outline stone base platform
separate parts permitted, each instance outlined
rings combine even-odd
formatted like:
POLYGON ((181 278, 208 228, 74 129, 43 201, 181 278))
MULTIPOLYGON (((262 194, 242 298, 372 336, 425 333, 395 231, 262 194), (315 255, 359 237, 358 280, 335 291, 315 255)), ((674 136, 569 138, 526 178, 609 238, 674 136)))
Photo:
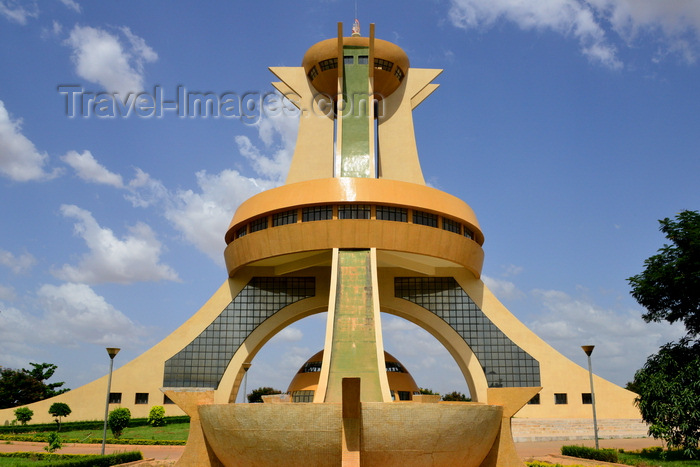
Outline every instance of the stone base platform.
MULTIPOLYGON (((544 441, 555 440, 571 440, 592 439, 594 430, 592 419, 534 419, 514 418, 510 421, 514 442, 544 441)), ((642 419, 602 419, 598 421, 599 439, 630 438, 643 438, 648 436, 647 425, 642 419)))

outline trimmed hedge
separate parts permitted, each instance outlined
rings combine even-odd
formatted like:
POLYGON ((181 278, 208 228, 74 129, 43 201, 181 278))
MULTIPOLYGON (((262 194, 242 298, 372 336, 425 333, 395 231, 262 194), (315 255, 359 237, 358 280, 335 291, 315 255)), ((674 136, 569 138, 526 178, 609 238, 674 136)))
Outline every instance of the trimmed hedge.
POLYGON ((597 449, 584 446, 566 445, 561 447, 561 451, 562 455, 581 458, 603 461, 606 462, 617 463, 618 459, 618 452, 613 449, 597 449))
POLYGON ((13 458, 21 458, 34 459, 44 461, 57 461, 51 465, 63 467, 106 467, 142 460, 143 456, 141 452, 137 451, 118 453, 103 456, 97 455, 52 454, 36 452, 26 452, 0 453, 0 457, 13 458))
MULTIPOLYGON (((57 423, 48 423, 50 424, 12 425, 0 426, 0 434, 5 433, 13 433, 17 434, 22 433, 56 431, 57 423)), ((104 420, 92 420, 94 421, 61 422, 62 431, 83 430, 103 430, 104 420)), ((177 416, 165 417, 166 423, 189 423, 191 417, 186 416, 177 416)), ((129 423, 129 427, 149 426, 148 418, 132 418, 129 423)))
MULTIPOLYGON (((106 444, 125 445, 186 445, 186 440, 164 440, 142 439, 124 439, 106 438, 106 444)), ((47 435, 41 434, 22 435, 6 434, 0 434, 0 440, 13 441, 36 442, 47 442, 47 435)), ((95 438, 77 439, 63 438, 60 440, 64 443, 89 444, 102 444, 102 438, 95 438)))

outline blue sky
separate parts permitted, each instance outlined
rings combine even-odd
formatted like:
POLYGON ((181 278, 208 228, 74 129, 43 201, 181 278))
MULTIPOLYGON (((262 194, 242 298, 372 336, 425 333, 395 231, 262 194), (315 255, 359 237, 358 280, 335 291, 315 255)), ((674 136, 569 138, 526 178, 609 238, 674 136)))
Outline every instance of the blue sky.
MULTIPOLYGON (((293 117, 227 118, 181 118, 173 110, 158 117, 66 115, 66 95, 58 86, 73 86, 90 93, 161 92, 166 100, 174 98, 180 85, 189 91, 262 95, 273 90, 268 66, 299 66, 304 53, 313 43, 334 36, 338 20, 349 30, 354 17, 355 2, 236 2, 209 2, 207 6, 161 1, 82 2, 78 0, 0 1, 0 219, 0 366, 25 367, 31 361, 58 364, 57 378, 73 389, 107 372, 106 345, 123 348, 114 363, 121 366, 166 336, 196 311, 224 280, 223 234, 238 204, 253 194, 283 182, 295 140, 297 121, 293 117)), ((641 271, 644 260, 664 244, 656 220, 699 206, 700 138, 700 3, 694 0, 561 0, 516 2, 511 0, 437 0, 410 2, 356 2, 364 34, 374 21, 377 37, 394 42, 407 51, 413 67, 445 69, 436 81, 441 87, 413 113, 423 173, 431 185, 463 199, 475 210, 486 237, 484 280, 515 315, 557 349, 581 365, 586 361, 579 345, 595 343, 594 369, 602 376, 624 386, 651 352, 684 332, 677 326, 644 323, 625 279, 641 271)), ((444 392, 467 389, 450 357, 432 337, 406 321, 385 317, 385 347, 406 365, 421 386, 444 392)), ((323 319, 311 316, 280 333, 258 355, 249 374, 248 388, 267 385, 284 389, 299 366, 322 346, 323 319)))

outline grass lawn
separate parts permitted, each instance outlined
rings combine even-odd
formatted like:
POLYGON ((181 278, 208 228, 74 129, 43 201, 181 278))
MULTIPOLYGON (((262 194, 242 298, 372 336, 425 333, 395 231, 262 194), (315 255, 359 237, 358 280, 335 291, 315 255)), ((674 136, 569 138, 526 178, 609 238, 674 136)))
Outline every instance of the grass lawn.
MULTIPOLYGON (((126 428, 123 433, 120 439, 127 440, 132 439, 139 440, 180 441, 184 443, 187 439, 189 431, 189 423, 173 423, 160 427, 142 426, 138 427, 126 428)), ((102 429, 94 430, 69 430, 65 428, 58 434, 63 442, 88 442, 89 439, 94 443, 97 438, 101 441, 103 433, 102 429)), ((45 439, 49 432, 43 432, 41 433, 24 433, 15 438, 10 435, 2 435, 6 439, 15 439, 28 437, 32 437, 40 438, 39 442, 45 439)), ((113 438, 112 432, 108 428, 107 433, 107 439, 113 438)))
POLYGON ((13 458, 4 458, 0 457, 0 466, 22 467, 27 466, 35 467, 56 465, 56 461, 32 461, 31 459, 13 458))
MULTIPOLYGON (((190 423, 173 423, 175 424, 156 427, 148 426, 140 426, 133 428, 126 428, 122 434, 121 439, 146 439, 169 440, 187 441, 187 435, 190 430, 190 423)), ((82 440, 90 438, 98 438, 102 439, 102 430, 78 430, 74 431, 60 431, 61 439, 77 439, 82 440)), ((113 438, 111 431, 107 427, 107 438, 113 438)))
MULTIPOLYGON (((122 434, 121 439, 135 439, 158 440, 177 440, 186 441, 189 431, 189 423, 178 423, 176 424, 168 424, 162 427, 155 427, 145 426, 130 428, 126 428, 122 434)), ((59 434, 62 439, 77 439, 81 440, 91 438, 102 438, 103 433, 102 430, 79 430, 75 431, 61 431, 59 434)), ((107 438, 114 438, 108 427, 107 434, 107 438)))
POLYGON ((642 467, 700 467, 700 460, 664 460, 660 459, 660 453, 656 451, 643 450, 642 452, 622 452, 618 454, 619 458, 618 462, 625 464, 642 467))

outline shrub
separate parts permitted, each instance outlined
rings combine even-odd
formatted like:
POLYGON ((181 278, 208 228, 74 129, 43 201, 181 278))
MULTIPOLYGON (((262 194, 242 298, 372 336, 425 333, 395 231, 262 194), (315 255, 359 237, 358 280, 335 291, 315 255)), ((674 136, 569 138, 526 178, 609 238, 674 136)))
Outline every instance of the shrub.
POLYGON ((113 434, 116 438, 119 438, 123 432, 124 429, 128 426, 131 416, 130 412, 128 408, 117 408, 109 413, 108 420, 108 424, 113 434))
POLYGON ((47 452, 52 453, 61 448, 62 444, 61 438, 59 436, 57 432, 50 432, 47 438, 48 446, 44 447, 47 452))
POLYGON ((19 421, 22 425, 26 425, 30 421, 34 414, 32 410, 27 407, 21 407, 14 410, 14 413, 17 421, 19 421))
POLYGON ((598 449, 583 446, 567 445, 561 447, 561 454, 573 457, 583 458, 615 463, 618 461, 618 453, 613 449, 598 449))
POLYGON ((163 426, 166 424, 165 419, 165 410, 163 406, 153 406, 150 410, 148 420, 149 425, 156 427, 163 426))

